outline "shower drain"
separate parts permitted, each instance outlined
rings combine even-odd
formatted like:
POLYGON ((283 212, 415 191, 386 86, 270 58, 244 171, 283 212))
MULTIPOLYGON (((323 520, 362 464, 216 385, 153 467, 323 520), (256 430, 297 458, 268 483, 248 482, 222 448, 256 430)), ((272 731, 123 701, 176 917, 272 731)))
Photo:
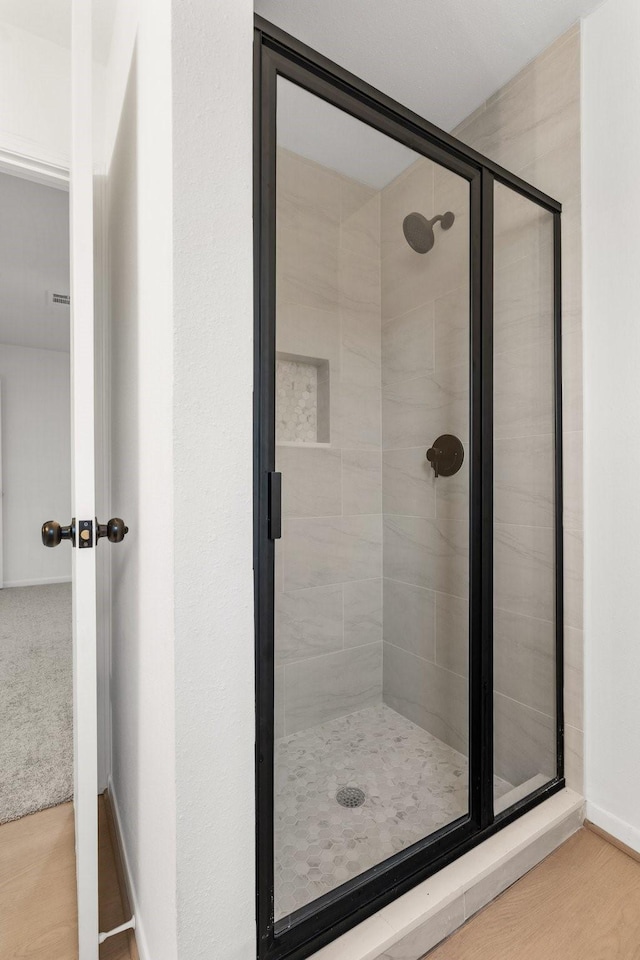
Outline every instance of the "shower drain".
POLYGON ((338 790, 336 797, 337 802, 344 807, 353 808, 361 806, 365 800, 365 794, 360 788, 354 787, 343 787, 338 790))

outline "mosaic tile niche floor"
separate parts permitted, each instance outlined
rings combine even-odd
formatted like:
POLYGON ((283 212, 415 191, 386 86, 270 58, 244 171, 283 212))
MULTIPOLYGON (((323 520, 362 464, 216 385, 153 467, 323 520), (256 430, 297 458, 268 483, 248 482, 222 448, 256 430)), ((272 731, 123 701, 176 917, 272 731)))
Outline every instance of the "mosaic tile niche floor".
MULTIPOLYGON (((467 758, 385 705, 381 704, 278 740, 275 746, 275 916, 278 920, 466 813, 468 803, 467 758), (342 807, 336 800, 336 792, 343 786, 360 787, 367 798, 359 808, 342 807)), ((496 796, 502 796, 513 788, 506 782, 494 777, 496 796)))

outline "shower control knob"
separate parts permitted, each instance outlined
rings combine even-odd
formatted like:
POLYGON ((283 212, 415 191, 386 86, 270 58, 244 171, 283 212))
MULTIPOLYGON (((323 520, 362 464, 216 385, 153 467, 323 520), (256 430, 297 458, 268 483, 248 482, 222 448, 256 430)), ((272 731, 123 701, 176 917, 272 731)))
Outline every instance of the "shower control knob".
POLYGON ((112 518, 105 524, 99 524, 96 518, 96 528, 98 540, 105 537, 112 543, 118 543, 122 542, 129 529, 121 518, 112 518))
POLYGON ((426 458, 431 464, 436 478, 440 476, 452 476, 460 470, 464 459, 464 448, 460 440, 453 435, 441 435, 436 439, 431 447, 426 451, 426 458))
POLYGON ((70 540, 75 546, 75 517, 68 526, 62 526, 59 522, 52 520, 45 522, 42 526, 41 533, 43 545, 50 548, 58 546, 64 540, 70 540))

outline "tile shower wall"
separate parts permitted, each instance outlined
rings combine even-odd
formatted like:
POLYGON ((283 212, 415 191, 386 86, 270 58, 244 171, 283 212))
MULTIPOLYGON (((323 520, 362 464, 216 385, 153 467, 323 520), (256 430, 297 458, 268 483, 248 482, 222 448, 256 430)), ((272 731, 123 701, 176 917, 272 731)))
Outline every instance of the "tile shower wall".
MULTIPOLYGON (((582 793, 582 696, 583 657, 582 622, 582 399, 580 124, 580 33, 576 26, 551 46, 454 131, 459 138, 562 202, 563 417, 564 435, 565 719, 566 773, 568 785, 582 793)), ((503 420, 496 446, 496 475, 502 478, 502 490, 496 490, 496 573, 502 594, 496 598, 496 656, 501 670, 496 672, 496 747, 512 776, 521 779, 529 771, 548 770, 553 705, 549 697, 549 678, 553 676, 551 610, 546 602, 551 576, 549 534, 551 504, 545 479, 550 469, 549 430, 540 406, 535 411, 538 421, 526 421, 521 404, 499 404, 503 420), (525 595, 522 588, 533 581, 523 573, 535 564, 541 558, 535 577, 541 592, 525 595)), ((502 223, 497 222, 496 286, 505 323, 511 320, 524 347, 532 327, 514 293, 516 280, 522 291, 534 276, 543 290, 548 266, 529 245, 533 233, 524 220, 516 230, 518 204, 501 200, 502 223)), ((495 359, 497 369, 517 374, 517 353, 501 333, 501 352, 495 359)), ((550 388, 540 380, 534 385, 539 397, 550 388)), ((550 365, 545 357, 538 373, 543 378, 550 365)))
MULTIPOLYGON (((422 160, 382 191, 382 224, 384 608, 384 701, 456 748, 465 750, 468 602, 466 542, 462 531, 467 513, 467 462, 458 477, 436 482, 424 458, 426 448, 440 432, 455 432, 466 442, 468 290, 460 281, 467 273, 459 243, 466 204, 456 177, 422 160), (421 259, 404 245, 397 225, 421 195, 428 196, 433 189, 432 214, 453 208, 457 221, 447 235, 437 234, 434 250, 421 259)), ((554 693, 552 512, 553 508, 550 410, 539 400, 551 401, 550 356, 543 345, 534 357, 530 344, 545 340, 544 324, 548 323, 549 259, 539 235, 549 224, 532 227, 530 211, 523 216, 517 198, 500 196, 496 212, 496 357, 495 530, 496 574, 495 639, 496 773, 517 784, 541 772, 552 776, 554 763, 554 693), (515 395, 521 375, 517 356, 540 365, 531 373, 529 398, 515 395)), ((563 345, 566 775, 569 786, 582 791, 582 455, 579 35, 577 27, 561 38, 454 131, 458 137, 563 202, 563 345)))
POLYGON ((439 434, 451 433, 459 437, 467 450, 469 421, 469 189, 466 181, 423 158, 383 189, 381 207, 382 319, 384 579, 384 702, 457 750, 466 752, 468 738, 467 651, 468 569, 468 457, 458 475, 436 479, 425 453, 439 434), (429 217, 452 210, 456 221, 447 233, 436 227, 435 247, 424 256, 410 249, 402 233, 403 218, 414 209, 429 217))
POLYGON ((382 615, 380 213, 378 192, 280 148, 278 152, 277 265, 277 335, 278 373, 276 466, 283 474, 283 536, 276 546, 276 736, 288 735, 381 702, 382 692, 382 615))

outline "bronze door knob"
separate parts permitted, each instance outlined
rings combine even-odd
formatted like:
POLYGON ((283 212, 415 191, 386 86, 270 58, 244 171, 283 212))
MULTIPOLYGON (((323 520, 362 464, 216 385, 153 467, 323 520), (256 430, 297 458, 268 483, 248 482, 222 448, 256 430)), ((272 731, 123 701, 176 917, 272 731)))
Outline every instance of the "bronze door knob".
POLYGON ((122 542, 129 529, 121 518, 112 518, 105 524, 99 524, 96 518, 96 523, 97 539, 105 537, 112 543, 118 543, 122 542))
POLYGON ((52 520, 45 522, 42 526, 41 533, 43 545, 50 548, 58 546, 64 540, 70 540, 75 546, 75 517, 68 526, 62 526, 59 522, 52 520))

